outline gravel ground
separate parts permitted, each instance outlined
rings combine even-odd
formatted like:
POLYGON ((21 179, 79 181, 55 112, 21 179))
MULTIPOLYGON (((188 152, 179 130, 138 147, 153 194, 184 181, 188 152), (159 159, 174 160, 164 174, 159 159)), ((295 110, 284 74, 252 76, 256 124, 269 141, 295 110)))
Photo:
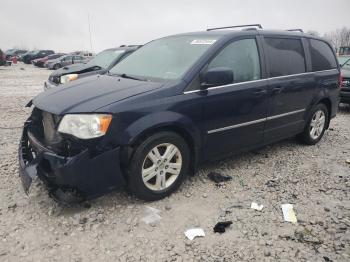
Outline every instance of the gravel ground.
POLYGON ((48 197, 42 185, 37 182, 29 198, 23 193, 18 175, 17 148, 22 126, 30 111, 24 107, 31 97, 41 91, 50 71, 20 64, 12 67, 0 67, 0 261, 276 261, 350 261, 350 165, 346 161, 350 156, 350 107, 343 106, 320 143, 315 146, 304 146, 291 139, 251 152, 207 164, 200 169, 195 176, 188 179, 177 193, 161 201, 146 203, 121 192, 115 192, 80 206, 66 207, 58 204, 48 197), (298 220, 297 224, 284 222, 281 209, 283 203, 292 203, 298 220), (147 206, 160 209, 161 221, 149 224, 143 223, 144 210, 147 206), (233 180, 218 186, 209 180, 206 175, 212 171, 232 176, 233 180), (184 231, 192 227, 202 227, 207 236, 189 241, 184 235, 184 231), (217 221, 231 220, 233 224, 223 234, 213 233, 213 227, 217 221), (252 201, 265 205, 261 212, 249 208, 252 201))

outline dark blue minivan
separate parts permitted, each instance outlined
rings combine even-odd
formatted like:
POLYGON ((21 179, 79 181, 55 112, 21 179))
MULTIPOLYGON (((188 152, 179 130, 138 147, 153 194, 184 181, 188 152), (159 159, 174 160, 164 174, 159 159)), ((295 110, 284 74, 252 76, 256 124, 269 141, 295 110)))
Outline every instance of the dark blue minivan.
POLYGON ((250 28, 241 30, 210 29, 206 31, 171 36, 152 41, 134 52, 110 70, 108 74, 86 77, 39 94, 29 104, 34 106, 31 116, 25 123, 19 150, 20 175, 24 189, 28 193, 32 180, 37 176, 44 181, 53 197, 63 202, 80 201, 99 196, 109 191, 124 187, 141 199, 156 200, 167 196, 179 187, 186 175, 193 174, 198 166, 205 161, 248 150, 290 137, 295 136, 310 145, 317 143, 322 137, 336 113, 338 105, 340 70, 335 54, 329 43, 322 39, 301 32, 279 31, 270 31, 250 28))

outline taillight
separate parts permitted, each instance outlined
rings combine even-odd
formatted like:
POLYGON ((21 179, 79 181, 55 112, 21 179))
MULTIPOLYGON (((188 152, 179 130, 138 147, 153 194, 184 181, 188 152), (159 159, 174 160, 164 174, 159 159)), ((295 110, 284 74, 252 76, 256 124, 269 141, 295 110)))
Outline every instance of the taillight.
POLYGON ((343 85, 343 77, 341 73, 340 72, 339 79, 339 87, 340 89, 343 85))

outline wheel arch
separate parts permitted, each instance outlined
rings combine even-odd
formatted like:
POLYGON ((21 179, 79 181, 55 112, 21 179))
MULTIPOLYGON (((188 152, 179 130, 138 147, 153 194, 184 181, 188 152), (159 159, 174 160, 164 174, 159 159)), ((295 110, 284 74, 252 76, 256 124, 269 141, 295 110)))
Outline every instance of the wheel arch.
POLYGON ((122 147, 122 163, 129 163, 130 160, 133 154, 134 148, 144 141, 148 137, 156 133, 166 131, 175 133, 180 136, 185 140, 189 147, 191 157, 190 162, 190 169, 192 174, 194 174, 199 162, 200 154, 199 148, 201 147, 200 131, 188 117, 174 112, 161 112, 149 115, 148 115, 138 120, 127 128, 123 136, 124 144, 122 147))
POLYGON ((327 97, 323 97, 325 98, 320 99, 316 105, 320 104, 324 104, 327 108, 328 114, 328 119, 326 125, 327 130, 329 127, 332 111, 332 104, 331 100, 327 97))

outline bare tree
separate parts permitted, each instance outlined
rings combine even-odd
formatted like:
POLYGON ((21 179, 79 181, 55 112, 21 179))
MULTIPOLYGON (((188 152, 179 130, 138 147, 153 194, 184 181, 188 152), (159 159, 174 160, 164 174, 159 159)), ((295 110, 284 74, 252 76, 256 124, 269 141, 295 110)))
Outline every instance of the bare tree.
POLYGON ((343 28, 337 29, 328 33, 327 33, 323 36, 330 41, 334 47, 338 49, 339 47, 344 46, 350 46, 350 28, 344 27, 343 28))

